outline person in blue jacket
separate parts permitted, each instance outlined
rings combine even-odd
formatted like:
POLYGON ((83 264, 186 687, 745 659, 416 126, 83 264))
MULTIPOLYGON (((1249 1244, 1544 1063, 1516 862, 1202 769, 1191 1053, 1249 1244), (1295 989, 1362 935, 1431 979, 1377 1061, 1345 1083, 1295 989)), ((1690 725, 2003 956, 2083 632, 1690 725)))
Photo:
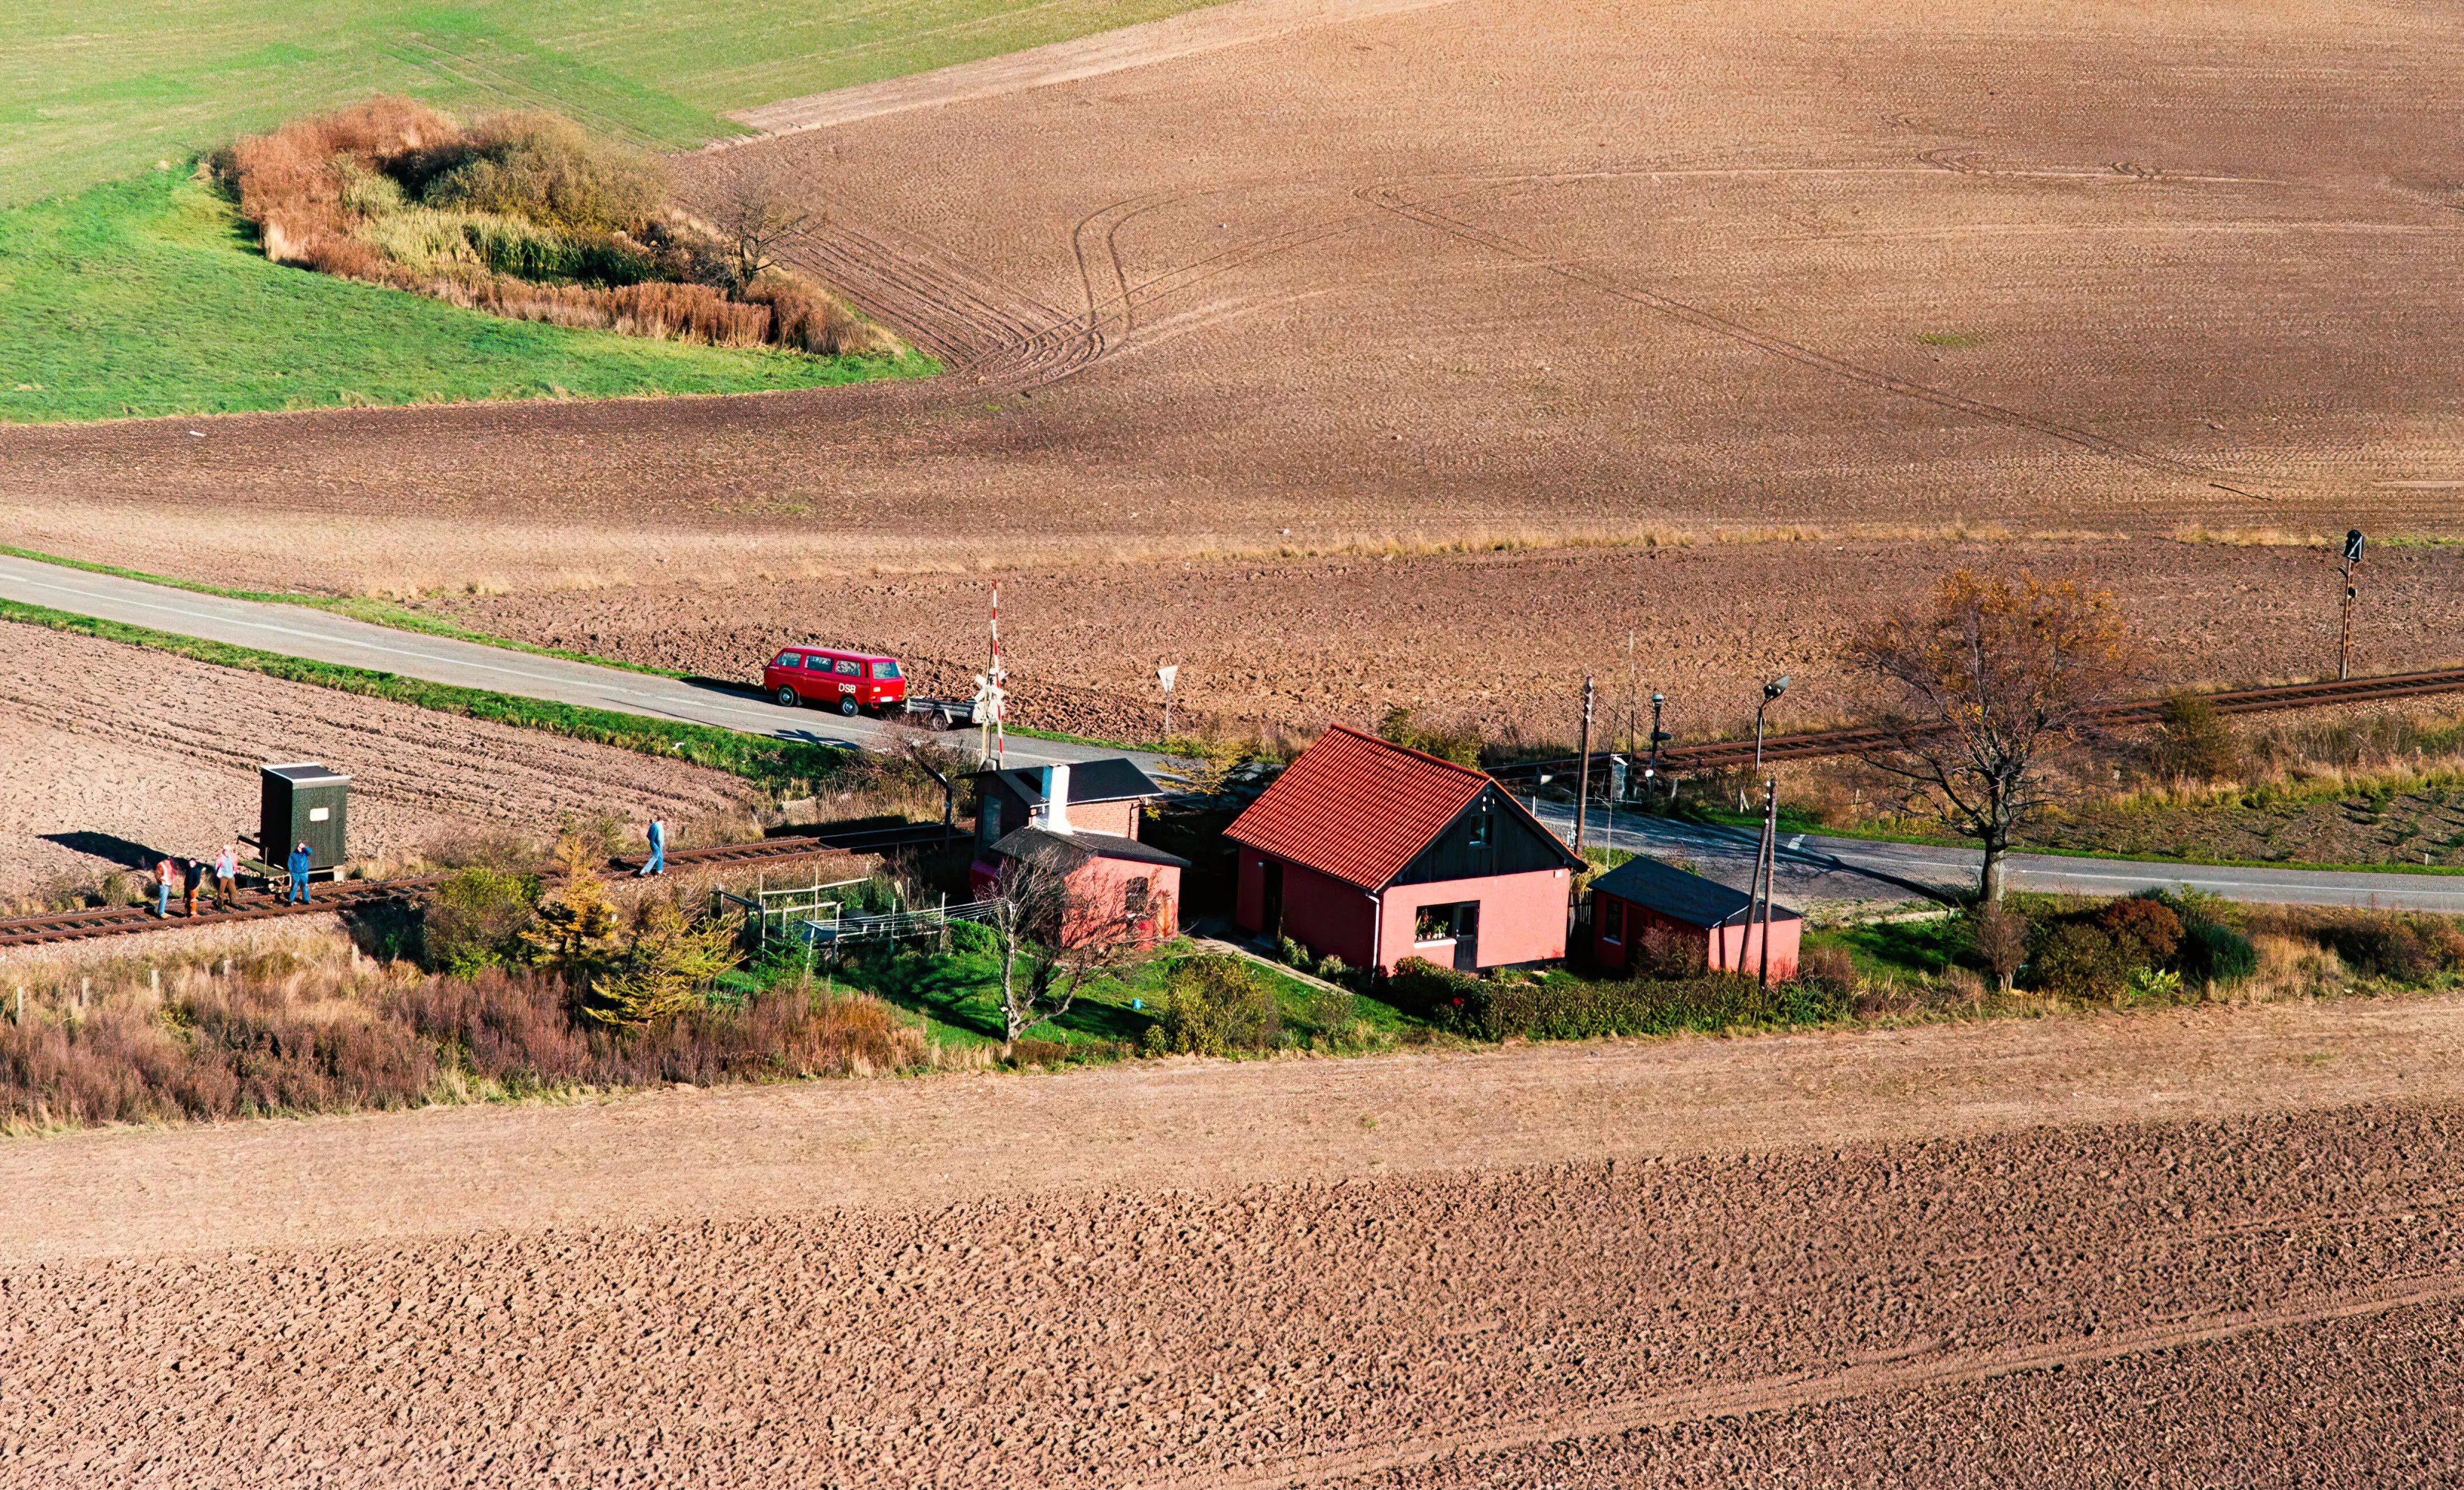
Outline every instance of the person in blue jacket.
POLYGON ((302 840, 290 853, 287 864, 290 879, 289 903, 309 904, 308 884, 313 866, 313 854, 309 844, 302 840))
POLYGON ((665 873, 664 855, 666 840, 664 821, 653 819, 649 826, 647 835, 650 852, 644 865, 637 872, 637 877, 665 873))

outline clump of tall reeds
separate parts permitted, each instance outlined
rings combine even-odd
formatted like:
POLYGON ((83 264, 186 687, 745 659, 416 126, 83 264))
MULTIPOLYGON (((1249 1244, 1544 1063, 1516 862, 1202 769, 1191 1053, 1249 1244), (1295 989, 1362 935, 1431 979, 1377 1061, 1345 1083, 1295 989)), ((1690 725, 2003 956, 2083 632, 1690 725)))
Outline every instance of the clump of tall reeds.
POLYGON ((407 99, 382 98, 236 141, 213 164, 270 258, 341 277, 400 289, 511 318, 726 346, 766 346, 819 355, 895 353, 896 341, 821 288, 772 263, 749 273, 715 230, 670 205, 666 168, 654 156, 591 138, 567 120, 536 112, 491 116, 465 127, 407 99))

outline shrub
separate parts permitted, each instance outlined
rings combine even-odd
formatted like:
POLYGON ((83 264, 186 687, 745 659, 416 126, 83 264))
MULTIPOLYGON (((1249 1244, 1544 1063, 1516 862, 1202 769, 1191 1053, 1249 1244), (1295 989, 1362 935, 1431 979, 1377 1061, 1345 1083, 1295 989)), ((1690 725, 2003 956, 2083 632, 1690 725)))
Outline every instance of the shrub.
POLYGON ((1690 979, 1597 984, 1564 978, 1499 987, 1485 1004, 1485 1027, 1477 1032, 1494 1040, 1516 1034, 1530 1039, 1577 1039, 1615 1035, 1660 1035, 1690 1030, 1712 1033, 1738 1028, 1768 1028, 1833 1022, 1851 1013, 1847 990, 1825 979, 1773 984, 1766 990, 1752 977, 1725 974, 1711 974, 1690 979))
POLYGON ((2212 922, 2204 922, 2189 927, 2177 953, 2182 973, 2190 981, 2202 987, 2237 982, 2254 975, 2260 960, 2252 940, 2237 929, 2212 922))
POLYGON ((2151 897, 2134 896, 2115 901, 2098 916, 2098 925, 2114 942, 2124 961, 2131 966, 2162 964, 2171 958, 2184 931, 2182 922, 2172 909, 2151 897))
POLYGON ((642 905, 630 945, 615 966, 590 985, 584 1006, 587 1015, 603 1023, 624 1025, 648 1023, 680 1015, 699 1001, 702 991, 722 973, 741 960, 734 947, 738 931, 733 924, 693 920, 669 900, 650 900, 642 905))
POLYGON ((2112 936, 2095 923, 2071 920, 2047 929, 2032 959, 2035 981, 2041 990, 2060 997, 2081 999, 2115 997, 2126 985, 2133 966, 2112 936))
POLYGON ((1989 904, 1969 913, 1969 941, 1970 951, 1996 980, 1997 989, 2007 993, 2026 961, 2033 929, 2025 917, 2005 904, 1989 904))
POLYGON ((524 935, 534 925, 533 904, 539 890, 531 877, 475 866, 447 876, 427 906, 423 928, 428 966, 466 978, 486 968, 519 960, 525 948, 524 935))
POLYGON ((1348 989, 1339 987, 1331 990, 1311 990, 1307 1017, 1312 1028, 1322 1034, 1338 1037, 1348 1034, 1358 1019, 1356 997, 1348 989))
MULTIPOLYGON (((422 181, 420 195, 429 206, 517 216, 577 233, 602 234, 639 228, 664 208, 668 192, 665 165, 653 156, 610 142, 594 141, 570 121, 547 113, 524 112, 485 118, 467 134, 460 160, 422 181)), ((441 157, 422 161, 423 170, 445 164, 441 157)))
POLYGON ((1634 938, 1629 951, 1629 970, 1637 976, 1660 979, 1678 979, 1697 976, 1707 970, 1707 943, 1681 933, 1669 927, 1654 922, 1634 938))
POLYGON ((1486 1028, 1490 986, 1476 977, 1414 956, 1399 960, 1387 985, 1389 1001, 1409 1013, 1449 1028, 1475 1034, 1486 1028))
POLYGON ((2376 976, 2406 984, 2423 983, 2436 968, 2436 959, 2414 927, 2392 916, 2375 916, 2347 922, 2330 929, 2325 939, 2348 967, 2364 976, 2376 976))
POLYGON ((1263 1051, 1272 1046, 1279 1032, 1279 1014, 1272 990, 1246 960, 1226 954, 1208 954, 1183 960, 1170 971, 1160 998, 1158 1018, 1144 1041, 1150 1053, 1185 1053, 1221 1056, 1239 1051, 1263 1051))
POLYGON ((1843 949, 1830 946, 1805 948, 1801 953, 1796 976, 1798 982, 1844 993, 1852 992, 1859 981, 1852 956, 1843 949))
POLYGON ((1389 710, 1376 732, 1385 740, 1462 765, 1475 767, 1480 764, 1483 742, 1478 730, 1470 728, 1450 730, 1423 725, 1416 720, 1409 710, 1399 707, 1389 710))
POLYGON ((2150 752, 2150 764, 2159 776, 2176 779, 2214 780, 2231 777, 2238 767, 2239 744, 2230 725, 2217 713, 2211 700, 2199 694, 2178 694, 2167 701, 2150 752))

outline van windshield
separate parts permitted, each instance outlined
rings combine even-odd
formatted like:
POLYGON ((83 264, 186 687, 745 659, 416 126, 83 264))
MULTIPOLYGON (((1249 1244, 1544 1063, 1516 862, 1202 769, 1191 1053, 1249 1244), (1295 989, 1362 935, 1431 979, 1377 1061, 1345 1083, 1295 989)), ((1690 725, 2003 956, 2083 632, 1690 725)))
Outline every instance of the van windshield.
POLYGON ((901 676, 897 663, 893 661, 880 661, 872 664, 871 673, 875 679, 895 679, 901 676))

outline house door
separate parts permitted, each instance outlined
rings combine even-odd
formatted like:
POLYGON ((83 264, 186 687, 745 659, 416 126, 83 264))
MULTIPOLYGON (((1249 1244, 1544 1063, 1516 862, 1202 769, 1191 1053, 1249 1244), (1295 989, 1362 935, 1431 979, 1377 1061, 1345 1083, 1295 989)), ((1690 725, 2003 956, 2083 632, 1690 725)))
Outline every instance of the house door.
POLYGON ((1471 902, 1457 907, 1455 914, 1453 967, 1459 972, 1475 973, 1478 967, 1477 953, 1479 903, 1471 902))
POLYGON ((1263 868, 1263 890, 1260 931, 1269 941, 1279 941, 1283 933, 1284 901, 1284 866, 1280 861, 1266 860, 1263 868))

